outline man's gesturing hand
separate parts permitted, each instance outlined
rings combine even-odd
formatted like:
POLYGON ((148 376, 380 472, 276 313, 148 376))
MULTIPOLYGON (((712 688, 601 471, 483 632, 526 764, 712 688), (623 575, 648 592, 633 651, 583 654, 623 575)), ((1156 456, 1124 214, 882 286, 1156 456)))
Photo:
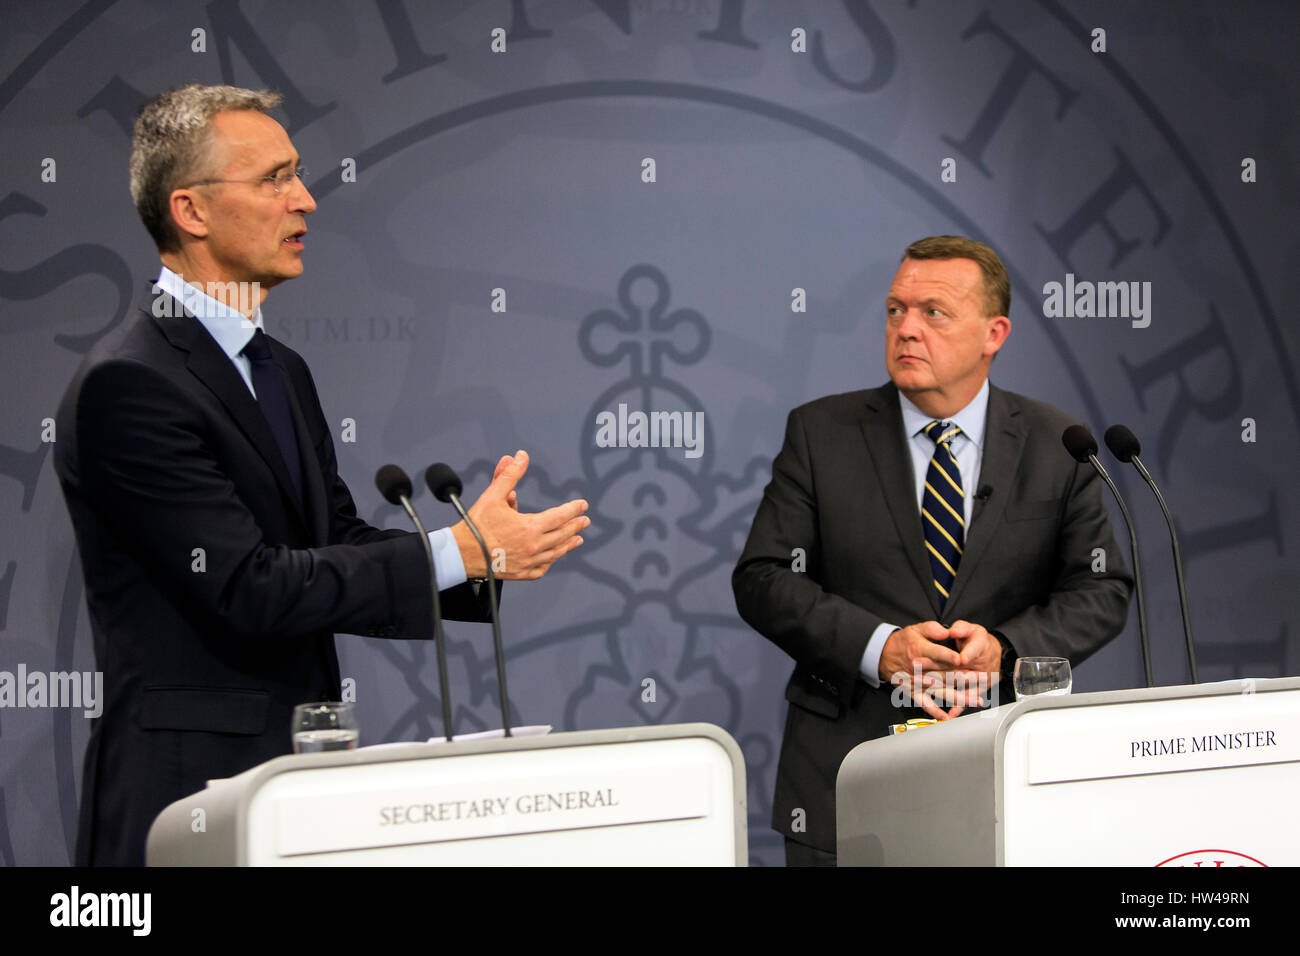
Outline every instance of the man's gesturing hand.
MULTIPOLYGON (((496 481, 500 477, 504 470, 514 462, 514 457, 507 455, 501 457, 494 470, 493 481, 496 481)), ((507 503, 511 509, 517 511, 517 492, 512 488, 509 492, 506 498, 507 503)))
MULTIPOLYGON (((529 463, 527 453, 521 450, 512 458, 506 455, 498 462, 492 482, 468 510, 483 536, 493 560, 496 577, 506 580, 532 580, 542 577, 557 559, 583 543, 578 533, 590 525, 590 519, 584 516, 589 504, 584 500, 576 499, 535 514, 518 513, 515 487, 526 471, 529 463)), ((486 570, 482 554, 463 520, 452 528, 469 578, 486 577, 486 570)))

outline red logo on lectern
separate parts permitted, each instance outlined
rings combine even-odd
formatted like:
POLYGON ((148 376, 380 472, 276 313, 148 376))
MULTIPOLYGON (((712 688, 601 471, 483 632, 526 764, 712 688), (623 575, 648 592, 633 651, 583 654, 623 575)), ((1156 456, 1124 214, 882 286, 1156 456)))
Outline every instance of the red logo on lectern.
POLYGON ((1228 867, 1267 867, 1267 864, 1245 854, 1219 849, 1203 849, 1205 850, 1190 851, 1170 858, 1156 865, 1156 867, 1205 867, 1209 868, 1228 867))

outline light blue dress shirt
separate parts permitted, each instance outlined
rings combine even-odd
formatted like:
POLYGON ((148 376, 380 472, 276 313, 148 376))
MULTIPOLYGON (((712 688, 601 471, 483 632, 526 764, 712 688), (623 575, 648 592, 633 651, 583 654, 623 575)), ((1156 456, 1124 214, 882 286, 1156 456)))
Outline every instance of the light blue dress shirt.
MULTIPOLYGON (((950 446, 958 464, 964 497, 965 526, 970 527, 982 460, 989 393, 989 386, 987 378, 977 394, 967 406, 945 420, 955 423, 962 431, 952 439, 950 446)), ((925 476, 937 445, 922 431, 934 419, 920 410, 905 395, 899 394, 903 425, 903 432, 911 463, 919 516, 924 494, 925 476)), ((879 662, 885 643, 894 630, 918 622, 908 622, 902 626, 884 622, 873 631, 860 664, 860 670, 865 681, 872 687, 880 687, 879 662)))
MULTIPOLYGON (((209 296, 197 286, 187 284, 180 276, 163 265, 155 287, 172 296, 200 322, 235 366, 251 393, 256 398, 251 372, 251 361, 241 353, 263 321, 259 304, 251 320, 225 304, 209 296)), ((439 588, 444 591, 467 581, 467 574, 451 529, 443 528, 429 533, 439 588)))

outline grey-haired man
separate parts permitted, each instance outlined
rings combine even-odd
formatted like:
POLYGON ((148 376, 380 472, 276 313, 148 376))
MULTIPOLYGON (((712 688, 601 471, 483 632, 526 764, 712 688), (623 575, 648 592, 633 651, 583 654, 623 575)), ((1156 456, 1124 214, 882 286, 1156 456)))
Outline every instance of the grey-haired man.
MULTIPOLYGON (((106 704, 87 745, 76 863, 141 865, 149 825, 166 804, 290 749, 289 718, 296 703, 341 698, 334 631, 385 637, 427 636, 431 601, 424 548, 413 533, 373 528, 357 517, 352 497, 337 471, 333 443, 308 366, 297 353, 264 334, 261 307, 270 288, 302 273, 307 219, 317 205, 300 177, 299 156, 282 126, 269 115, 279 96, 229 87, 190 86, 163 94, 144 107, 134 129, 130 186, 138 212, 158 247, 163 269, 141 309, 88 355, 59 406, 56 468, 77 535, 99 670, 104 671, 106 704)), ((580 542, 587 502, 574 500, 537 514, 518 513, 514 488, 529 464, 524 452, 501 458, 490 486, 470 509, 491 548, 505 550, 503 579, 534 579, 580 542)), ((473 581, 486 573, 481 554, 463 523, 431 534, 446 616, 483 621, 487 594, 473 581)))

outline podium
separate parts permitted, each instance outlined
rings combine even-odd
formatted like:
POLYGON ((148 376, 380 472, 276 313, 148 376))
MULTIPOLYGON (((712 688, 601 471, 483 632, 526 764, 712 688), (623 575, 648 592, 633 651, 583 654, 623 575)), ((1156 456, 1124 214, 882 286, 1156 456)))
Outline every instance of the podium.
POLYGON ((1031 698, 913 731, 860 744, 842 762, 836 785, 838 863, 849 866, 1051 865, 1214 866, 1300 865, 1300 831, 1294 826, 1296 795, 1300 793, 1300 678, 1283 678, 1031 698))
POLYGON ((145 855, 149 866, 686 865, 743 866, 747 863, 746 784, 742 753, 732 737, 716 725, 694 723, 443 743, 391 745, 355 750, 279 757, 167 806, 151 826, 145 855))

